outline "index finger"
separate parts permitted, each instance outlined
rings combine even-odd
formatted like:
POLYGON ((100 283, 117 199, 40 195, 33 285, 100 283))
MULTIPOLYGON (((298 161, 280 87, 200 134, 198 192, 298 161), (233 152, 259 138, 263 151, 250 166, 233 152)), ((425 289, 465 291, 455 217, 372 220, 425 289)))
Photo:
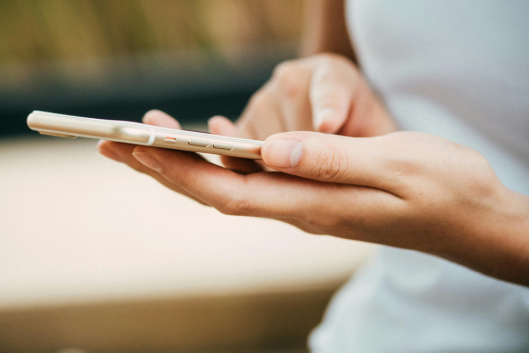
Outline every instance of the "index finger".
POLYGON ((321 65, 316 68, 311 80, 309 93, 312 109, 313 123, 316 131, 328 133, 337 133, 345 123, 350 113, 353 99, 356 88, 355 80, 351 78, 347 71, 337 70, 335 66, 325 65, 321 65))

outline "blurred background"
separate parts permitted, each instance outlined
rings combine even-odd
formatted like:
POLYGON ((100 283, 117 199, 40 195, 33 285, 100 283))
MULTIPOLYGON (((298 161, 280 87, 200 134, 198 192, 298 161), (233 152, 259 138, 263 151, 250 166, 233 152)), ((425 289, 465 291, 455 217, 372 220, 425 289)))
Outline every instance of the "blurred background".
POLYGON ((177 116, 180 120, 200 122, 215 114, 224 114, 234 119, 241 111, 250 95, 266 80, 276 63, 296 55, 302 26, 303 0, 189 0, 110 0, 48 1, 36 0, 1 1, 0 6, 0 111, 3 134, 27 132, 24 119, 28 112, 36 109, 103 118, 138 120, 146 110, 157 107, 177 116))
POLYGON ((206 120, 217 113, 236 120, 252 93, 266 81, 277 63, 296 57, 303 28, 304 0, 0 0, 0 352, 306 352, 306 335, 317 325, 332 294, 374 250, 369 245, 326 237, 308 235, 290 226, 271 220, 228 217, 171 192, 154 181, 95 153, 95 140, 82 139, 70 140, 42 136, 28 129, 24 120, 33 109, 92 117, 139 121, 146 111, 155 108, 168 112, 189 128, 204 130, 206 120))

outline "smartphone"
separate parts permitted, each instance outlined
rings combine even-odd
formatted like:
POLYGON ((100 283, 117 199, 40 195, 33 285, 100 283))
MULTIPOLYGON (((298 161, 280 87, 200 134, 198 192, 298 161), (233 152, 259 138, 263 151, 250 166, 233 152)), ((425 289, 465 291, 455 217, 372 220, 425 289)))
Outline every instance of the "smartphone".
POLYGON ((150 146, 187 151, 208 153, 250 159, 261 159, 261 154, 262 141, 235 138, 192 131, 165 128, 134 122, 98 119, 65 115, 39 111, 34 111, 27 117, 27 123, 30 129, 37 131, 41 134, 69 138, 83 137, 108 140, 132 144, 150 146))

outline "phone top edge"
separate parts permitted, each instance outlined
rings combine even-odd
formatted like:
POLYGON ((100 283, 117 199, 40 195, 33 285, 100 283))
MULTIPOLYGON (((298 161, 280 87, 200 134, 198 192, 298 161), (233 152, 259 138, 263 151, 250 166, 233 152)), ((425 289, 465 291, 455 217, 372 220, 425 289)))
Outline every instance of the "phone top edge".
MULTIPOLYGON (((28 115, 27 122, 29 128, 36 131, 41 131, 55 132, 55 130, 48 129, 36 128, 33 126, 33 120, 40 117, 49 118, 58 118, 69 119, 94 121, 99 123, 111 125, 116 124, 125 125, 133 127, 140 127, 144 129, 148 129, 157 131, 170 133, 176 130, 179 134, 183 134, 192 137, 204 137, 204 134, 209 134, 205 132, 198 132, 186 130, 185 129, 179 130, 140 123, 122 120, 117 120, 101 119, 77 116, 47 112, 38 110, 34 110, 28 115)), ((238 141, 253 144, 257 146, 262 146, 263 141, 248 139, 218 135, 211 135, 216 138, 223 139, 227 141, 238 141)), ((80 137, 91 137, 86 135, 80 135, 74 134, 80 137)), ((56 132, 63 133, 62 131, 58 131, 56 132)))

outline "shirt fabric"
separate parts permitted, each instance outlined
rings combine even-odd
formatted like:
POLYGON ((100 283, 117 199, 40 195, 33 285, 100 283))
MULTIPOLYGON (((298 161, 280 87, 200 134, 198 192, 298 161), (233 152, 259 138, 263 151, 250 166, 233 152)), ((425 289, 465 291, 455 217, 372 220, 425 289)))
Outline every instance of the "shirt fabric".
MULTIPOLYGON (((347 3, 346 12, 349 29, 364 75, 378 93, 403 130, 420 131, 440 136, 475 149, 488 159, 503 184, 516 192, 529 195, 529 1, 459 0, 434 1, 430 0, 354 0, 347 3)), ((317 353, 330 352, 529 352, 529 288, 497 280, 448 261, 418 252, 382 246, 380 251, 333 298, 322 323, 311 335, 309 342, 312 351, 317 353)))

